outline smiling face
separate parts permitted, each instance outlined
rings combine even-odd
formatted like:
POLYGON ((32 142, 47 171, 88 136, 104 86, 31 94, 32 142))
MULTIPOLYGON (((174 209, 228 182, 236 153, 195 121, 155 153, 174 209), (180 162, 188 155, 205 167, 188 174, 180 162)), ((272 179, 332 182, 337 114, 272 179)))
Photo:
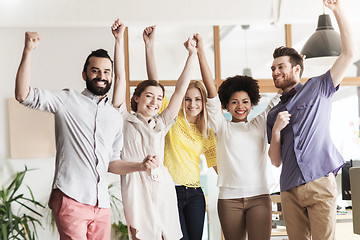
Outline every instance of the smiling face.
POLYGON ((111 86, 112 80, 112 65, 110 60, 106 58, 100 57, 91 57, 89 60, 89 64, 87 67, 86 72, 83 72, 83 78, 86 82, 86 85, 87 89, 95 95, 103 96, 104 95, 108 92, 111 86))
POLYGON ((139 95, 141 96, 134 96, 134 99, 137 104, 137 110, 136 112, 141 114, 147 121, 158 113, 162 104, 163 98, 163 91, 161 87, 157 86, 149 86, 145 88, 145 90, 139 95))
POLYGON ((187 119, 190 123, 196 123, 196 121, 199 115, 203 110, 203 101, 200 90, 198 88, 192 87, 194 88, 189 88, 186 93, 184 99, 184 106, 187 119))
POLYGON ((247 122, 247 117, 249 114, 253 106, 250 100, 250 98, 247 92, 243 91, 237 91, 232 94, 230 98, 229 102, 227 106, 227 110, 231 113, 232 117, 232 122, 247 122))
POLYGON ((294 86, 298 84, 300 80, 299 78, 300 66, 298 65, 292 67, 289 56, 282 56, 274 59, 271 69, 272 71, 272 75, 275 87, 282 89, 285 92, 290 91, 294 86))

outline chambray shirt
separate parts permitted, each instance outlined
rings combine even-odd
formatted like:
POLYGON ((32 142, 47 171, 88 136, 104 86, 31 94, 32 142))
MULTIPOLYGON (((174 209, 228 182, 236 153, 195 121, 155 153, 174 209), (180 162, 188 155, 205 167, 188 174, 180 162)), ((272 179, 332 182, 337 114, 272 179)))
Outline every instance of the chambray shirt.
POLYGON ((335 88, 329 70, 324 74, 310 79, 303 85, 300 83, 295 86, 296 94, 285 103, 281 102, 277 105, 269 112, 267 120, 267 133, 269 144, 272 136, 272 129, 276 120, 278 113, 282 111, 288 111, 291 115, 290 122, 281 132, 282 168, 280 179, 280 190, 285 191, 300 185, 320 178, 331 172, 336 171, 344 164, 344 160, 336 148, 331 140, 329 125, 330 127, 331 106, 332 102, 331 97, 337 91, 338 87, 335 88))
POLYGON ((120 154, 123 144, 123 136, 122 132, 123 124, 123 119, 119 111, 112 107, 107 97, 103 98, 99 103, 99 96, 96 96, 86 89, 81 94, 74 90, 70 89, 54 92, 35 88, 31 88, 29 94, 22 104, 31 108, 53 113, 55 117, 56 155, 56 162, 54 179, 52 188, 61 190, 65 194, 81 203, 93 206, 97 205, 101 208, 110 208, 110 203, 108 193, 108 187, 106 178, 109 162, 120 159, 120 154))

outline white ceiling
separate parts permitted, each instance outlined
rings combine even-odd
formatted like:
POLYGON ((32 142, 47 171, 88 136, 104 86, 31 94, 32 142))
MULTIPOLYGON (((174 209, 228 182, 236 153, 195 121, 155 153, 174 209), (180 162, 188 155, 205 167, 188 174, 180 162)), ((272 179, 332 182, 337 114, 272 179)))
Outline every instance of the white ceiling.
MULTIPOLYGON (((125 20, 129 25, 148 24, 152 22, 158 23, 177 24, 204 24, 208 25, 241 24, 281 22, 286 23, 309 23, 313 21, 316 16, 323 12, 323 5, 321 0, 208 0, 184 0, 180 1, 166 0, 74 0, 0 0, 0 26, 100 26, 102 25, 107 26, 114 18, 119 17, 125 20)), ((351 21, 360 23, 360 0, 342 0, 351 21)))
MULTIPOLYGON (((32 30, 42 27, 109 27, 114 19, 119 17, 129 26, 130 40, 130 50, 142 46, 141 32, 143 27, 152 24, 158 25, 156 41, 159 65, 168 63, 168 58, 162 60, 161 53, 170 52, 175 64, 183 59, 183 49, 179 49, 177 42, 181 42, 188 36, 195 32, 200 32, 208 43, 209 50, 212 46, 212 25, 220 25, 221 35, 221 52, 222 78, 236 74, 240 74, 244 67, 252 68, 254 77, 261 78, 270 78, 269 70, 272 52, 274 48, 285 44, 285 37, 284 24, 292 24, 292 44, 295 49, 300 50, 307 39, 315 31, 318 16, 324 12, 331 15, 335 29, 337 29, 336 23, 330 11, 324 8, 321 0, 202 0, 184 0, 180 1, 168 0, 48 0, 0 0, 0 28, 27 27, 32 30), (246 34, 241 27, 242 24, 249 24, 250 28, 246 34)), ((360 50, 360 0, 342 0, 347 15, 352 25, 358 47, 360 50)), ((349 73, 350 77, 356 73, 355 67, 349 73)), ((207 58, 213 58, 210 50, 207 58)), ((168 78, 165 73, 164 79, 168 78)))

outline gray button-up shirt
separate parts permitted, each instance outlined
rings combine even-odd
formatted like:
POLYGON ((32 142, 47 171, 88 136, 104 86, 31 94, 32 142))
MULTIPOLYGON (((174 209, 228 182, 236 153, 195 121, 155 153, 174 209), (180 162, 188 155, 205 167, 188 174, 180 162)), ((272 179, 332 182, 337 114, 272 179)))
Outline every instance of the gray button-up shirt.
POLYGON ((303 85, 299 83, 295 88, 296 94, 288 101, 284 103, 281 102, 277 105, 269 112, 267 120, 268 140, 270 144, 272 129, 279 112, 287 110, 291 115, 290 122, 281 132, 282 161, 283 165, 280 180, 280 190, 285 191, 289 189, 314 180, 324 176, 330 172, 336 171, 344 164, 344 160, 332 142, 330 134, 331 98, 338 88, 334 87, 330 72, 329 70, 324 74, 310 79, 303 85))
POLYGON ((28 97, 21 103, 31 108, 50 112, 55 115, 56 155, 56 162, 53 189, 59 189, 64 193, 78 202, 94 206, 97 205, 102 208, 110 208, 110 203, 108 193, 108 187, 106 178, 109 162, 120 159, 120 155, 123 144, 123 136, 122 132, 123 124, 123 119, 120 112, 111 105, 107 97, 99 101, 99 96, 94 95, 86 89, 81 94, 76 91, 68 88, 58 92, 52 92, 45 90, 35 88, 31 88, 28 97))

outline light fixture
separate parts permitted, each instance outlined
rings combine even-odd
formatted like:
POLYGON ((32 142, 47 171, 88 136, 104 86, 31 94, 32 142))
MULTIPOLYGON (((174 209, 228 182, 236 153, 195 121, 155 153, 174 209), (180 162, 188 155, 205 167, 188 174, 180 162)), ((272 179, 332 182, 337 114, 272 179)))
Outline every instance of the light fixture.
POLYGON ((334 56, 339 56, 342 50, 340 38, 340 35, 336 32, 332 26, 330 16, 327 14, 321 14, 318 19, 318 25, 316 30, 308 40, 305 44, 301 51, 301 54, 306 56, 307 60, 309 58, 325 57, 334 56))
POLYGON ((243 73, 241 74, 246 75, 251 77, 252 76, 252 72, 250 68, 248 67, 247 54, 247 31, 245 30, 248 30, 250 26, 251 25, 243 25, 241 26, 244 31, 244 41, 245 57, 245 68, 243 69, 243 73))

